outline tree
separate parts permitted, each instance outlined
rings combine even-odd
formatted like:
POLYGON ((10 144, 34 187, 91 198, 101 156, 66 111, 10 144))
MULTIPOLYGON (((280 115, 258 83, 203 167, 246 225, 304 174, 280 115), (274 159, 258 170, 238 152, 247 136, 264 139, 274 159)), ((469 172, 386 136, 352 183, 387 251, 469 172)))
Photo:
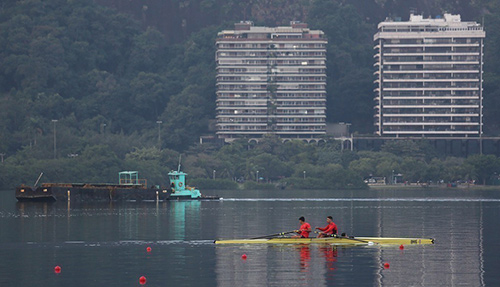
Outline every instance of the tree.
POLYGON ((373 77, 371 68, 373 61, 372 39, 374 26, 367 24, 361 14, 351 4, 347 4, 341 1, 314 0, 310 6, 308 21, 310 26, 324 31, 328 40, 327 51, 327 93, 329 97, 327 101, 327 116, 329 121, 336 122, 345 121, 353 123, 355 129, 364 133, 372 133, 373 109, 372 99, 373 95, 373 77))
POLYGON ((377 162, 373 159, 367 158, 362 158, 357 160, 353 161, 349 164, 349 170, 351 170, 359 175, 360 177, 365 178, 371 176, 377 176, 376 171, 376 166, 377 162))
POLYGON ((281 161, 277 156, 267 153, 262 153, 260 154, 248 159, 247 164, 256 170, 249 170, 247 171, 249 175, 258 170, 259 172, 259 177, 263 177, 269 179, 278 179, 282 177, 286 177, 291 175, 292 171, 287 164, 281 161))
POLYGON ((130 53, 130 64, 129 69, 132 71, 156 72, 161 69, 161 65, 163 62, 160 56, 164 56, 165 42, 164 36, 157 30, 149 26, 143 33, 136 35, 133 39, 133 46, 130 53))
POLYGON ((465 161, 465 163, 469 169, 472 176, 484 185, 485 185, 488 179, 496 172, 497 174, 500 173, 500 160, 496 156, 492 155, 475 155, 468 157, 465 161))
POLYGON ((425 162, 417 158, 408 157, 404 157, 399 167, 399 169, 395 169, 395 174, 403 174, 403 179, 407 181, 414 182, 420 181, 421 182, 425 182, 430 179, 426 177, 427 165, 425 162))
POLYGON ((222 176, 226 175, 225 176, 231 179, 236 178, 245 177, 245 172, 247 153, 247 143, 244 141, 236 141, 229 145, 223 146, 216 154, 217 159, 220 160, 223 170, 219 172, 222 176))
POLYGON ((434 149, 425 141, 419 140, 420 141, 406 140, 394 140, 390 141, 386 141, 381 147, 381 151, 391 153, 395 155, 404 155, 416 158, 423 160, 427 158, 427 157, 431 158, 436 156, 434 149))
POLYGON ((203 93, 198 85, 191 85, 185 89, 179 94, 171 97, 167 106, 161 117, 165 129, 171 132, 164 136, 167 146, 177 149, 182 149, 186 148, 186 143, 190 144, 197 140, 200 134, 207 130, 208 128, 209 115, 205 113, 205 107, 212 104, 207 103, 207 98, 203 97, 203 93))
POLYGON ((130 103, 134 111, 144 119, 152 122, 159 118, 165 108, 169 98, 169 92, 167 88, 166 79, 158 74, 152 73, 139 72, 137 76, 131 80, 130 84, 131 94, 131 99, 130 103))

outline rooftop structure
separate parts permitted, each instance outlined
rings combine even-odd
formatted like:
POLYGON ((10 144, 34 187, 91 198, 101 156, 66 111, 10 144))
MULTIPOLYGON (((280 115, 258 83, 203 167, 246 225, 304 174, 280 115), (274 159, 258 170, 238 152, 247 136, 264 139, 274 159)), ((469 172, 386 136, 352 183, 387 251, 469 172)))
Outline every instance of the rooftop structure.
POLYGON ((433 19, 425 19, 420 15, 411 15, 409 21, 393 21, 389 19, 378 24, 378 32, 374 35, 376 67, 375 110, 374 121, 376 134, 383 136, 413 136, 424 137, 447 136, 458 137, 481 136, 483 123, 482 107, 483 45, 485 34, 480 24, 473 22, 462 22, 459 15, 444 14, 444 16, 433 19))
POLYGON ((295 138, 304 139, 319 138, 326 134, 326 40, 322 31, 309 29, 305 23, 291 22, 291 26, 270 28, 254 26, 251 21, 236 23, 234 30, 225 30, 218 33, 216 59, 216 85, 217 101, 216 105, 217 133, 218 137, 230 141, 239 138, 259 138, 266 134, 275 134, 283 138, 295 138))

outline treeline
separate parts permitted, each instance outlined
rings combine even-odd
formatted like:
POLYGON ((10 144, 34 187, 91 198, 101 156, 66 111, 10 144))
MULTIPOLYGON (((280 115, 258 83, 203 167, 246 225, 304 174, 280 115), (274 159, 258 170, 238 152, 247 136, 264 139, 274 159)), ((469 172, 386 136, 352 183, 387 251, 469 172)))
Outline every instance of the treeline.
POLYGON ((255 145, 243 140, 219 148, 209 145, 195 145, 182 154, 168 149, 147 148, 137 149, 120 158, 109 146, 101 145, 86 148, 82 154, 69 158, 35 160, 28 149, 0 163, 0 189, 10 189, 21 183, 34 184, 40 172, 44 173, 41 182, 69 182, 116 183, 118 172, 124 170, 138 170, 142 179, 146 178, 149 185, 157 184, 168 185, 167 172, 177 169, 180 154, 182 159, 182 170, 188 173, 188 183, 204 189, 234 189, 238 188, 255 189, 280 188, 293 189, 362 189, 367 188, 365 181, 374 177, 386 177, 388 182, 397 173, 398 181, 419 182, 438 182, 451 183, 475 180, 477 184, 497 184, 500 171, 500 159, 492 155, 475 155, 468 158, 441 158, 426 141, 397 141, 385 143, 380 152, 340 150, 339 142, 331 141, 321 145, 313 145, 298 141, 282 143, 280 139, 270 136, 255 145))
POLYGON ((109 144, 113 138, 124 143, 126 152, 130 152, 134 146, 143 147, 158 145, 158 121, 160 121, 161 145, 180 150, 196 141, 200 134, 207 131, 207 121, 214 118, 215 105, 214 64, 214 40, 218 27, 211 27, 192 35, 189 40, 181 44, 167 45, 164 36, 154 28, 143 29, 140 24, 128 16, 96 4, 92 1, 39 0, 1 2, 0 14, 0 152, 10 156, 22 149, 30 147, 45 154, 51 150, 53 133, 57 129, 58 155, 82 153, 89 145, 109 144))
MULTIPOLYGON (((258 169, 259 176, 270 182, 296 186, 306 183, 311 186, 344 187, 360 187, 367 175, 388 176, 388 170, 397 170, 412 180, 429 178, 433 175, 403 169, 409 165, 399 153, 397 158, 369 152, 341 153, 332 143, 324 147, 302 146, 298 143, 283 146, 284 151, 298 145, 305 159, 296 159, 297 152, 261 151, 259 147, 250 148, 243 142, 219 149, 195 145, 200 135, 209 134, 208 123, 215 118, 215 38, 219 30, 232 28, 233 23, 242 20, 254 20, 256 25, 285 25, 290 20, 303 20, 313 29, 322 29, 329 39, 327 70, 327 118, 329 122, 351 122, 355 133, 372 133, 373 109, 373 39, 377 22, 389 15, 407 18, 410 6, 434 16, 444 11, 463 14, 463 19, 484 22, 486 30, 484 88, 485 133, 489 135, 500 135, 500 118, 496 114, 500 107, 500 4, 494 0, 468 1, 333 1, 327 0, 225 1, 213 0, 173 1, 141 1, 142 16, 137 18, 97 4, 110 1, 25 0, 4 0, 0 5, 0 149, 1 163, 0 186, 8 188, 37 176, 42 170, 47 181, 114 181, 117 172, 124 169, 136 169, 155 182, 163 179, 168 169, 175 168, 178 153, 186 154, 185 167, 196 178, 210 178, 216 169, 216 177, 230 180, 242 178, 251 185, 258 169), (180 9, 176 19, 185 23, 181 37, 173 39, 164 29, 158 30, 159 22, 150 22, 149 14, 159 2, 180 9), (337 178, 345 179, 344 183, 328 182, 337 178), (220 163, 213 167, 204 167, 209 164, 220 163)), ((415 170, 426 170, 439 162, 417 157, 415 170)), ((452 174, 459 178, 471 178, 478 175, 464 173, 465 168, 452 174)), ((450 159, 458 166, 467 166, 468 159, 450 159)), ((111 1, 119 9, 126 10, 127 4, 123 1, 111 1)))
POLYGON ((238 20, 251 20, 263 25, 271 26, 280 25, 288 25, 290 20, 297 20, 306 22, 311 18, 317 17, 311 11, 311 7, 325 4, 338 6, 352 6, 359 15, 363 15, 363 22, 375 25, 389 16, 395 17, 407 18, 411 10, 417 13, 423 13, 426 17, 439 15, 446 11, 461 14, 464 19, 472 19, 485 12, 480 10, 491 1, 441 0, 348 0, 255 0, 250 1, 228 0, 153 0, 133 1, 111 0, 95 0, 99 3, 134 16, 144 27, 153 26, 166 35, 169 42, 180 42, 186 39, 190 34, 208 26, 238 20))
POLYGON ((208 129, 208 121, 215 119, 215 38, 219 30, 232 28, 235 21, 254 20, 257 25, 285 25, 290 20, 301 20, 309 23, 310 28, 324 30, 329 40, 327 60, 327 121, 332 122, 351 122, 355 133, 368 134, 373 133, 373 45, 372 38, 376 30, 376 24, 387 16, 400 16, 407 20, 410 7, 434 16, 445 11, 464 14, 463 19, 484 22, 486 31, 484 92, 485 132, 490 135, 500 135, 500 118, 495 114, 500 107, 500 4, 494 0, 473 1, 332 1, 328 0, 222 1, 217 0, 171 1, 149 0, 140 3, 106 0, 97 1, 140 16, 136 18, 99 5, 95 1, 39 0, 4 0, 0 6, 0 152, 8 157, 27 147, 40 150, 42 155, 50 154, 54 129, 58 132, 58 156, 81 153, 89 146, 119 142, 117 154, 123 155, 135 148, 150 148, 154 146, 183 151, 196 142, 200 135, 214 133, 208 129), (155 27, 160 27, 171 20, 186 24, 175 33, 184 33, 182 39, 170 39, 172 31, 159 32, 155 27), (161 12, 177 14, 171 19, 148 16, 161 12))

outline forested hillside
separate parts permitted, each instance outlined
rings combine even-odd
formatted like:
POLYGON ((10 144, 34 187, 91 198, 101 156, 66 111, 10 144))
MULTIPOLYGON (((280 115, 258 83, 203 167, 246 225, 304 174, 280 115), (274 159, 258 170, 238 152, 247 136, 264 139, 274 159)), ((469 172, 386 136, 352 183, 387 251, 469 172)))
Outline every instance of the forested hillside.
MULTIPOLYGON (((484 88, 485 130, 488 135, 500 135, 500 118, 496 114, 500 107, 500 3, 492 0, 462 1, 441 0, 401 1, 396 0, 350 1, 314 0, 254 0, 250 1, 194 0, 187 1, 173 0, 80 0, 4 0, 0 5, 0 152, 7 163, 19 168, 39 165, 32 162, 56 158, 103 159, 123 161, 134 156, 134 152, 148 150, 154 147, 184 152, 194 145, 200 135, 208 133, 208 123, 215 115, 214 39, 218 31, 232 27, 233 23, 242 20, 252 20, 258 25, 286 25, 291 20, 300 20, 308 23, 311 28, 324 30, 328 38, 328 100, 327 121, 332 122, 351 122, 357 133, 371 134, 373 130, 373 59, 372 38, 378 22, 388 16, 408 18, 410 9, 434 16, 445 11, 462 14, 462 19, 484 22, 487 35, 485 49, 485 81, 484 88)), ((102 178, 114 177, 114 169, 102 178)), ((57 170, 56 161, 50 161, 57 170)))

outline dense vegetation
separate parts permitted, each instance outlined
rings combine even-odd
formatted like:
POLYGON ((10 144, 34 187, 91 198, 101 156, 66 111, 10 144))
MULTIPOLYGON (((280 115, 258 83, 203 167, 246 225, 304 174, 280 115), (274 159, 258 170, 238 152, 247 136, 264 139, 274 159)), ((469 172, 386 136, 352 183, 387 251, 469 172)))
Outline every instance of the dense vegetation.
MULTIPOLYGON (((271 149, 264 143, 252 148, 240 143, 218 149, 208 146, 195 146, 198 136, 209 132, 207 123, 215 116, 214 40, 217 32, 242 19, 254 20, 257 25, 288 24, 289 20, 304 20, 313 28, 324 30, 329 39, 328 54, 328 122, 352 122, 357 133, 372 133, 372 69, 373 59, 372 38, 377 23, 389 15, 407 18, 410 6, 433 16, 444 11, 462 14, 465 20, 484 21, 487 34, 485 49, 485 131, 492 136, 500 134, 500 118, 494 114, 500 107, 500 3, 491 0, 469 1, 353 1, 309 0, 241 1, 197 0, 143 1, 138 7, 136 1, 4 0, 0 5, 0 153, 5 161, 0 164, 0 187, 6 188, 37 177, 40 171, 45 172, 45 181, 114 181, 119 170, 132 169, 140 171, 151 180, 159 181, 168 169, 175 168, 179 151, 186 154, 185 169, 195 178, 211 178, 215 168, 217 178, 252 180, 258 169, 265 181, 286 181, 288 186, 305 184, 318 187, 362 187, 362 179, 370 175, 387 176, 388 170, 400 170, 410 180, 436 180, 437 175, 434 171, 424 172, 439 163, 444 164, 442 159, 433 161, 434 156, 425 152, 425 159, 420 156, 372 152, 340 153, 333 142, 323 147, 308 146, 301 143, 277 144, 271 149), (134 14, 136 18, 96 4, 97 2, 134 14), (417 164, 407 172, 403 166, 417 164)), ((486 179, 471 170, 464 171, 472 159, 445 159, 457 168, 446 180, 474 178, 486 179)))
MULTIPOLYGON (((355 152, 338 150, 340 146, 333 141, 321 146, 312 145, 299 141, 283 143, 276 137, 267 137, 261 142, 252 146, 243 140, 219 149, 209 145, 195 145, 185 152, 182 157, 182 169, 189 173, 188 183, 207 189, 236 188, 263 189, 267 188, 338 189, 357 189, 366 188, 364 180, 374 177, 386 177, 388 184, 393 175, 400 174, 399 180, 415 183, 441 182, 446 183, 475 180, 477 184, 495 183, 500 167, 500 159, 492 155, 477 155, 466 158, 440 158, 427 142, 399 141, 386 143, 380 152, 366 151, 355 152)), ((59 181, 66 182, 117 182, 117 173, 122 170, 138 170, 143 178, 148 179, 148 183, 166 185, 166 175, 168 171, 177 168, 179 153, 166 149, 148 148, 138 149, 121 158, 108 146, 104 145, 89 147, 78 157, 49 160, 36 160, 22 152, 0 165, 0 187, 9 188, 21 182, 33 184, 42 170, 44 173, 43 182, 59 181)))

